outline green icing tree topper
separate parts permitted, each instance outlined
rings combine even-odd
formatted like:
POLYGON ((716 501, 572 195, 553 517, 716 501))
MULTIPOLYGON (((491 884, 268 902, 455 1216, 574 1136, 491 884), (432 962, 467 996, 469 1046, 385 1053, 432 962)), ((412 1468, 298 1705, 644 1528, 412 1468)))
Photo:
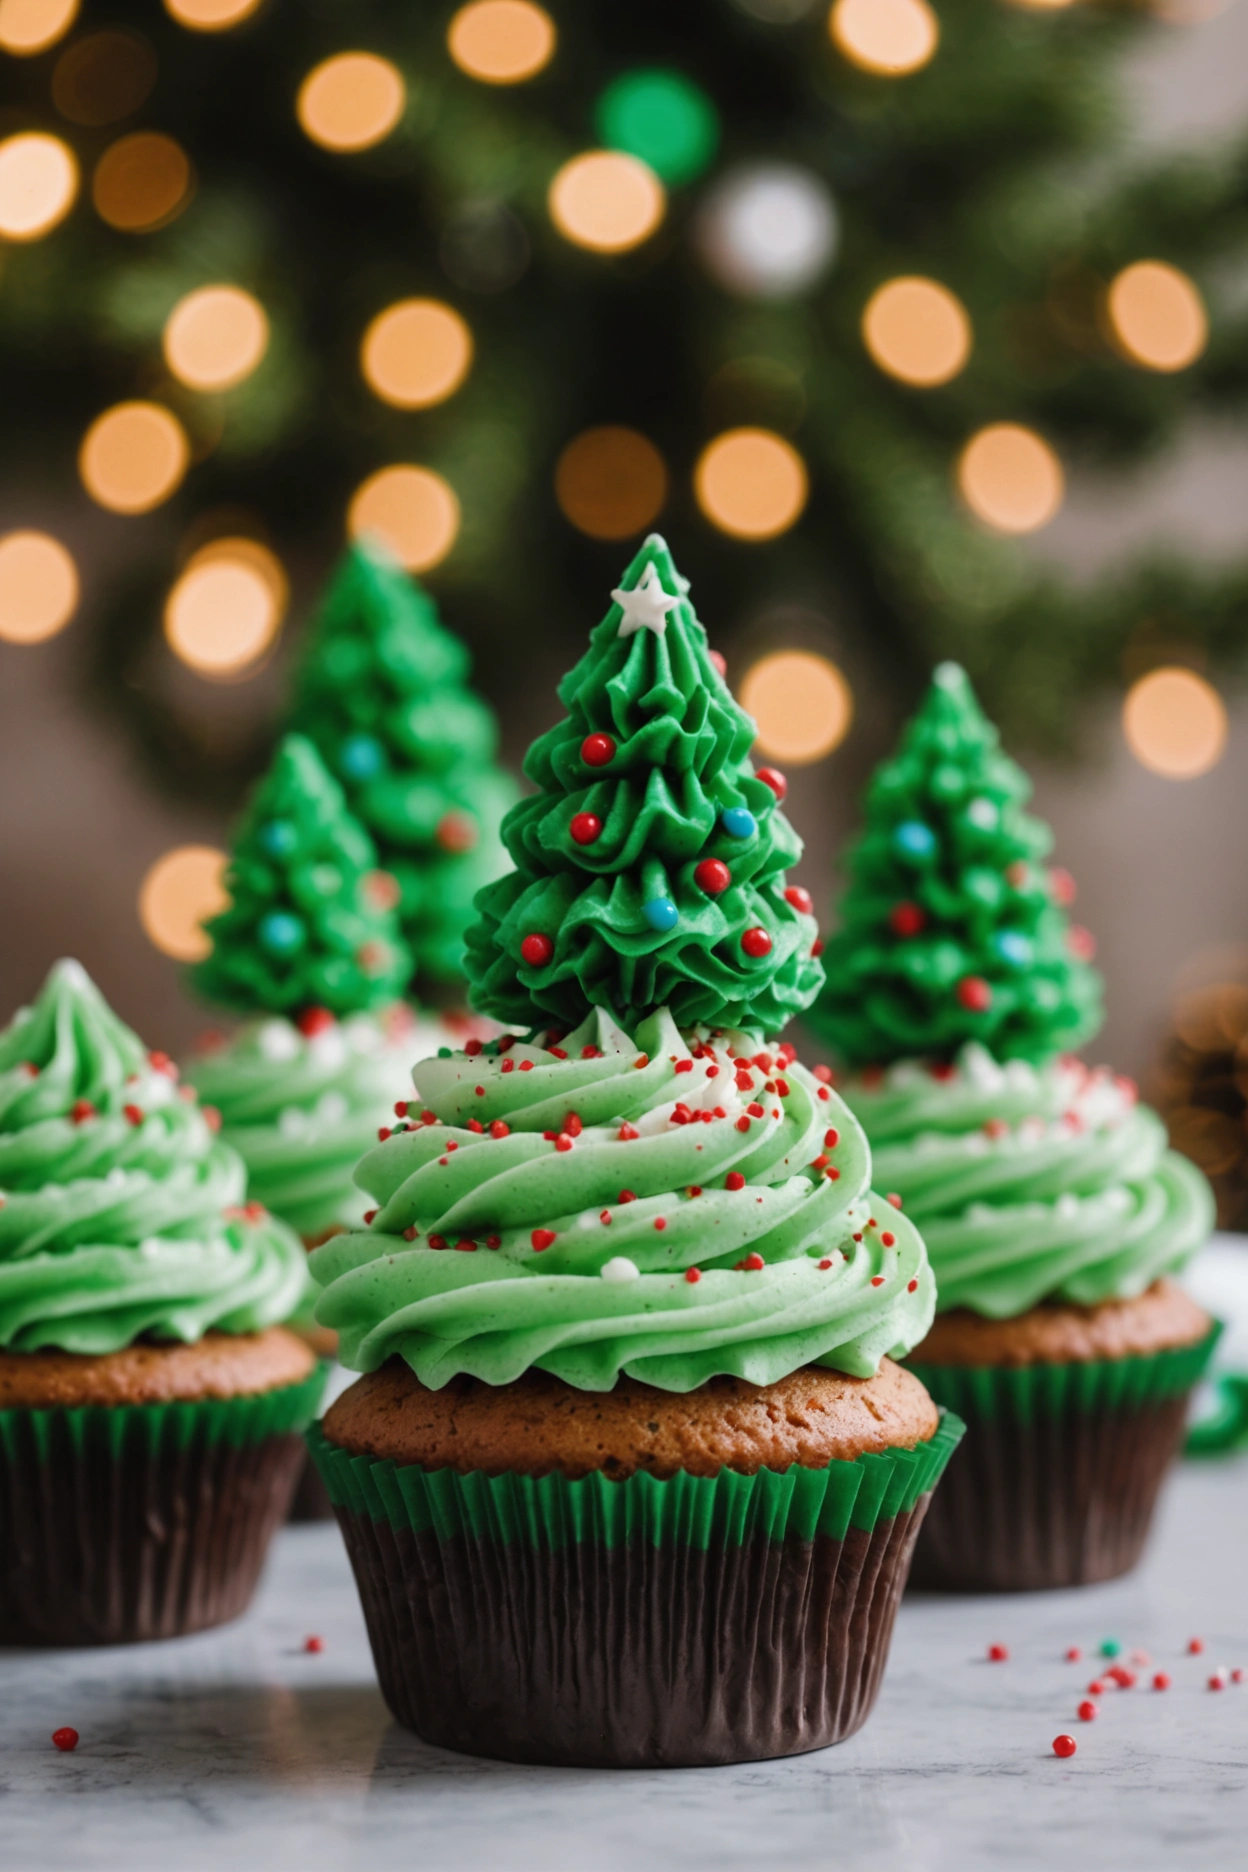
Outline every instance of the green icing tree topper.
POLYGON ((1053 842, 1049 827, 1022 811, 1032 786, 1020 768, 1000 751, 997 731, 982 713, 963 669, 947 662, 937 668, 925 700, 904 734, 897 756, 879 766, 867 791, 865 828, 848 856, 849 881, 840 906, 841 926, 826 944, 826 984, 808 1019, 811 1026, 852 1066, 880 1065, 910 1055, 948 1061, 966 1041, 979 1041, 999 1058, 1038 1061, 1087 1040, 1101 1019, 1101 980, 1089 961, 1095 945, 1087 931, 1070 926, 1065 910, 1075 894, 1069 874, 1043 864, 1053 842))
POLYGON ((418 977, 444 981, 462 977, 464 930, 471 919, 474 894, 507 865, 496 831, 502 815, 515 798, 515 785, 494 762, 498 729, 488 706, 465 686, 470 669, 466 647, 440 624, 434 603, 375 542, 348 548, 321 603, 296 675, 288 727, 309 736, 346 790, 351 808, 374 838, 383 864, 399 885, 399 917, 418 977))
POLYGON ((810 1002, 823 978, 809 894, 785 883, 785 868, 800 858, 801 844, 780 808, 786 783, 773 769, 755 770, 749 757, 755 727, 728 690, 663 539, 651 534, 636 555, 582 658, 558 689, 568 717, 532 744, 524 769, 540 791, 512 808, 501 832, 516 867, 478 895, 479 921, 469 929, 467 968, 477 1009, 509 1023, 578 1025, 593 1006, 606 1007, 628 1028, 665 1005, 679 1024, 737 1024, 771 1034, 810 1002))
POLYGON ((340 1016, 392 1003, 403 994, 411 972, 411 957, 398 926, 390 883, 377 872, 377 853, 366 831, 350 813, 342 791, 307 738, 291 734, 280 743, 270 769, 258 785, 238 826, 226 879, 231 904, 205 925, 212 952, 190 972, 193 985, 209 1000, 239 1012, 303 1014, 323 1009, 340 1016))

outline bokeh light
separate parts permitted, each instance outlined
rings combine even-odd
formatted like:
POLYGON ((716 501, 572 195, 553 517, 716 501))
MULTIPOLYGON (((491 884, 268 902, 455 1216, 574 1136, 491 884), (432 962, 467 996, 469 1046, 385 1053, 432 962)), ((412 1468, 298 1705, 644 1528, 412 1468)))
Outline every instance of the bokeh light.
POLYGON ((49 232, 65 218, 76 199, 79 181, 78 163, 72 151, 61 139, 41 132, 22 132, 0 141, 0 236, 15 242, 35 241, 49 232))
POLYGON ((148 512, 169 497, 180 485, 190 461, 188 436, 177 418, 165 406, 145 401, 132 401, 117 405, 99 415, 86 432, 79 454, 79 472, 87 491, 97 502, 115 512, 131 515, 148 512))
POLYGON ((1162 667, 1133 682, 1123 703, 1123 731, 1131 752, 1149 771, 1170 779, 1191 779, 1208 772, 1222 756, 1227 738, 1227 713, 1221 697, 1209 682, 1195 672, 1184 667, 1162 667))
POLYGON ((167 597, 163 621, 166 640, 179 659, 204 677, 227 680, 249 673, 272 645, 282 621, 288 597, 288 582, 280 560, 262 543, 241 537, 217 539, 193 555, 167 597))
POLYGON ((201 925, 227 907, 229 899, 225 886, 226 854, 216 848, 200 845, 187 845, 170 850, 150 867, 141 884, 138 901, 138 915, 146 935, 159 951, 181 962, 197 962, 210 953, 211 944, 201 925))
POLYGON ((560 455, 555 474, 555 494, 563 514, 574 526, 590 537, 607 540, 624 539, 643 530, 657 518, 667 500, 668 473, 661 453, 645 435, 625 426, 601 426, 586 430, 569 442, 560 455))
POLYGON ((889 280, 873 294, 864 311, 862 325, 864 343, 878 367, 908 385, 927 388, 947 383, 963 369, 971 352, 972 332, 969 318, 959 299, 939 282, 916 275, 889 280))
POLYGON ((460 527, 460 506, 452 487, 433 470, 412 464, 395 464, 376 472, 362 483, 352 498, 348 510, 348 530, 353 538, 373 534, 379 537, 404 567, 413 572, 427 571, 444 560, 454 545, 460 527))
POLYGON ((667 205, 663 186, 647 164, 625 153, 613 151, 590 151, 570 160, 560 168, 551 182, 548 195, 548 209, 559 232, 572 243, 602 253, 624 252, 640 244, 660 225, 667 205))
POLYGON ((778 536, 794 524, 804 509, 808 493, 808 477, 803 459, 785 439, 765 429, 741 428, 721 434, 705 448, 695 468, 694 485, 699 508, 716 527, 733 537, 760 542, 778 536))
POLYGON ((51 535, 35 530, 17 530, 0 537, 0 641, 26 645, 39 643, 58 633, 68 623, 78 604, 79 582, 76 564, 67 549, 51 535))
POLYGON ((269 321, 260 303, 250 294, 234 286, 217 285, 200 288, 186 295, 172 310, 163 332, 163 354, 172 374, 189 387, 204 391, 221 391, 242 382, 256 369, 265 354, 269 338, 269 321))
POLYGON ((829 30, 836 46, 848 60, 868 72, 899 77, 916 71, 929 62, 938 47, 939 25, 935 14, 925 0, 836 0, 829 14, 829 30))
POLYGON ((609 148, 624 151, 641 159, 669 186, 680 186, 703 172, 715 154, 720 132, 715 109, 704 91, 679 72, 661 68, 644 68, 622 74, 609 85, 599 100, 594 117, 600 140, 609 148))
POLYGON ((454 62, 468 75, 486 84, 507 85, 525 82, 542 70, 553 56, 558 35, 550 15, 529 0, 474 0, 454 14, 447 32, 448 49, 454 62))
POLYGON ((473 356, 473 340, 468 326, 456 311, 440 301, 418 298, 398 302, 379 313, 368 326, 361 345, 361 369, 368 385, 380 399, 396 407, 412 409, 432 406, 453 395, 469 372, 473 356))
POLYGON ((304 80, 297 95, 296 112, 300 125, 311 140, 335 152, 349 153, 369 149, 384 139, 397 125, 405 108, 406 92, 402 76, 391 62, 372 53, 355 51, 335 55, 315 67, 304 80))
POLYGON ((992 529, 1009 534, 1026 534, 1048 525, 1060 507, 1064 496, 1064 476, 1061 464, 1051 447, 1038 434, 1018 424, 1003 423, 986 426, 970 439, 958 460, 957 477, 960 492, 973 513, 992 529))
POLYGON ((51 95, 58 112, 72 122, 92 128, 114 123, 138 109, 149 95, 158 74, 157 56, 148 42, 137 33, 121 29, 104 29, 76 39, 59 55, 52 76, 51 95))
POLYGON ((202 32, 214 32, 227 30, 247 19, 258 10, 263 0, 164 0, 165 9, 174 20, 189 29, 202 32))
POLYGON ((730 291, 749 298, 776 300, 794 296, 812 286, 829 267, 837 249, 839 226, 835 205, 825 183, 811 171, 794 164, 766 161, 732 168, 710 189, 697 221, 697 241, 702 260, 713 277, 730 291))
POLYGON ((1208 321, 1202 297, 1189 276, 1162 261, 1139 261, 1122 270, 1111 283, 1106 302, 1113 334, 1124 354, 1132 361, 1154 371, 1171 373, 1191 365, 1204 350, 1208 335, 1208 321))
POLYGON ((101 155, 92 178, 92 198, 97 212, 108 224, 121 231, 140 232, 154 230, 176 217, 189 203, 193 180, 190 160, 177 142, 160 132, 139 131, 121 138, 101 155))
POLYGON ((51 46, 67 32, 77 16, 80 0, 0 0, 0 49, 14 56, 34 56, 51 46))
POLYGON ((767 756, 800 765, 822 760, 843 742, 853 720, 853 699, 848 683, 839 668, 827 658, 805 650, 784 650, 763 657, 748 670, 739 692, 741 704, 757 725, 756 747, 767 756))

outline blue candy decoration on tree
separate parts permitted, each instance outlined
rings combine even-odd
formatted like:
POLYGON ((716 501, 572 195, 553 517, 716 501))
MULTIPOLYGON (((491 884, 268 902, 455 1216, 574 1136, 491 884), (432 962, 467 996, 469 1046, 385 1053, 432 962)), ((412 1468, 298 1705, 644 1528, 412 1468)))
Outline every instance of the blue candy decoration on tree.
POLYGON ((367 734, 355 734, 345 740, 340 751, 339 760, 340 769, 347 778, 356 781, 365 781, 376 776, 384 765, 385 757, 382 745, 375 737, 367 734))
POLYGON ((280 859, 292 856, 298 846, 298 834, 294 825, 288 820, 276 819, 266 823, 260 828, 258 836, 262 850, 270 857, 280 859))
POLYGON ((303 922, 291 913, 280 911, 275 911, 267 914, 260 922, 257 933, 261 945, 275 954, 288 955, 295 953, 302 947, 306 934, 303 922))
POLYGON ((679 914, 676 904, 669 898, 663 897, 649 900, 643 905, 642 913, 650 927, 659 932, 666 932, 675 928, 679 920, 679 914))
POLYGON ((757 822, 753 813, 744 807, 728 807, 721 812, 721 823, 725 831, 732 837, 743 839, 753 837, 757 830, 757 822))
POLYGON ((1025 967, 1031 963, 1034 953, 1034 947, 1030 939, 1021 932, 1013 930, 1004 930, 996 933, 993 939, 994 946, 1001 958, 1015 967, 1025 967))
POLYGON ((920 821, 904 821, 896 827, 893 836, 894 843, 899 852, 912 859, 923 859, 932 855, 936 845, 936 838, 930 827, 920 821))

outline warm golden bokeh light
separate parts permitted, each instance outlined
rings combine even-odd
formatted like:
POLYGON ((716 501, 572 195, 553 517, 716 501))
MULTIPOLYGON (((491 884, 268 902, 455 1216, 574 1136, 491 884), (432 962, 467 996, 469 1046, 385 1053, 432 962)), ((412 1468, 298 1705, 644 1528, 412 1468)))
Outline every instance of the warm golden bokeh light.
POLYGON ((65 547, 53 537, 35 530, 20 530, 0 537, 0 641, 26 645, 41 642, 58 633, 72 617, 79 599, 79 580, 75 562, 65 547))
POLYGON ((1208 321, 1202 297, 1188 275, 1163 262, 1148 260, 1129 265, 1115 277, 1108 291, 1107 307, 1113 334, 1124 354, 1132 361, 1156 372, 1173 372, 1189 366, 1204 350, 1208 335, 1208 321))
POLYGON ((202 32, 224 31, 242 22, 257 11, 263 0, 164 0, 165 9, 174 20, 189 29, 202 32))
POLYGON ((662 455, 649 439, 634 429, 615 425, 591 428, 574 438, 561 452, 555 471, 555 496, 565 517, 587 536, 607 540, 620 540, 642 531, 657 518, 667 499, 668 475, 662 455))
POLYGON ((122 137, 104 152, 96 166, 92 181, 92 197, 96 210, 107 223, 120 231, 141 232, 157 228, 173 218, 188 204, 192 183, 192 169, 187 155, 173 139, 158 132, 141 131, 122 137))
POLYGON ((209 846, 187 845, 168 852, 151 866, 141 884, 138 901, 139 921, 152 944, 163 953, 183 963, 203 960, 212 946, 201 925, 227 907, 229 900, 224 881, 227 859, 225 853, 209 846))
POLYGON ((174 307, 164 328, 162 348, 171 373, 190 388, 206 391, 220 391, 242 382, 260 363, 268 346, 269 324, 260 302, 240 288, 216 284, 190 292, 174 307))
POLYGON ((468 75, 484 83, 503 85, 521 83, 533 77, 549 63, 556 46, 556 29, 549 15, 530 0, 474 0, 453 15, 446 39, 452 60, 468 75))
POLYGON ((1075 0, 1009 0, 1009 2, 1023 10, 1044 11, 1050 11, 1063 10, 1075 3, 1075 0))
POLYGON ((1003 423, 986 426, 970 439, 958 460, 957 479, 961 495, 977 518, 998 532, 1023 534, 1039 530, 1051 521, 1061 506, 1065 488, 1063 469, 1054 451, 1038 434, 1020 425, 1003 423))
POLYGON ((85 435, 79 454, 79 472, 88 493, 100 504, 120 514, 146 513, 167 499, 180 485, 189 463, 189 443, 183 427, 171 411, 161 405, 141 400, 116 405, 96 418, 85 435))
POLYGON ((22 132, 0 142, 0 237, 16 242, 36 241, 64 220, 77 196, 79 180, 78 164, 72 150, 60 139, 41 132, 22 132))
POLYGON ((473 343, 469 327, 456 311, 440 301, 420 298, 398 302, 378 314, 367 328, 361 346, 361 369, 368 385, 380 399, 396 407, 412 409, 432 406, 451 396, 460 386, 472 365, 473 343))
POLYGON ((935 14, 925 0, 836 0, 829 13, 828 24, 834 43, 846 58, 868 72, 893 76, 905 75, 921 68, 933 57, 939 43, 939 25, 935 14))
POLYGON ((947 383, 964 368, 972 348, 971 322, 959 299, 943 285, 931 279, 915 276, 895 278, 878 288, 865 307, 862 323, 863 338, 869 353, 880 368, 906 384, 926 388, 947 383))
POLYGON ((841 670, 827 658, 804 650, 784 650, 764 657, 749 669, 739 691, 741 704, 757 726, 756 748, 767 756, 800 765, 822 760, 843 742, 853 719, 853 697, 841 670))
POLYGON ((699 458, 694 475, 695 496, 703 513, 721 531, 742 539, 758 541, 774 538, 792 526, 804 509, 808 493, 808 477, 803 459, 785 439, 765 429, 742 428, 724 433, 710 443, 699 458))
POLYGON ((77 37, 59 54, 51 78, 51 98, 60 115, 75 124, 95 128, 114 123, 134 113, 147 99, 158 77, 158 61, 152 45, 137 33, 122 29, 104 29, 77 37))
POLYGON ((1123 732, 1132 753, 1149 771, 1170 779, 1190 779, 1208 772, 1221 758, 1227 738, 1227 713, 1220 695, 1203 677, 1184 667, 1165 667, 1153 671, 1133 683, 1123 703, 1123 732))
POLYGON ((427 571, 441 562, 451 550, 460 529, 459 501, 449 484, 433 470, 411 464, 396 464, 374 473, 359 486, 348 508, 348 530, 353 538, 375 533, 404 566, 412 572, 427 571))
POLYGON ((569 160, 554 176, 548 192, 548 209, 559 232, 572 243, 597 252, 614 253, 630 250, 649 237, 661 223, 666 209, 666 196, 662 183, 645 162, 624 152, 592 151, 569 160))
POLYGON ((310 139, 331 151, 349 153, 368 149, 388 136, 401 118, 407 100, 403 77, 391 62, 369 52, 354 51, 335 55, 314 68, 302 82, 295 105, 299 123, 310 139))
POLYGON ((0 50, 16 56, 33 56, 45 50, 62 37, 73 23, 78 13, 79 0, 0 0, 0 50))
POLYGON ((217 539, 193 555, 167 597, 163 628, 170 647, 182 661, 204 677, 226 680, 248 673, 273 643, 283 618, 288 595, 287 579, 279 559, 262 543, 244 538, 217 539))

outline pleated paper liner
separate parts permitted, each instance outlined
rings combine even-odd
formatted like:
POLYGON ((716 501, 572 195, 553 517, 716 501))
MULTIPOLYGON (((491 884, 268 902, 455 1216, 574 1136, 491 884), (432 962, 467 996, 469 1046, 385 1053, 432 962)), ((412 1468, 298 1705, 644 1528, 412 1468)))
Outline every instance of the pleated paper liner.
POLYGON ((319 1408, 325 1377, 323 1365, 297 1384, 228 1399, 72 1409, 0 1411, 0 1644, 65 1646, 130 1642, 184 1635, 237 1617, 251 1600, 271 1537, 285 1518, 304 1452, 303 1433, 319 1408))
POLYGON ((1147 1538, 1161 1483, 1183 1440, 1188 1398, 1209 1362, 1221 1326, 1195 1344, 1114 1360, 1007 1367, 964 1367, 906 1362, 938 1403, 959 1413, 968 1429, 918 1541, 911 1579, 916 1587, 969 1591, 1037 1590, 1085 1584, 1117 1577, 1136 1565, 1147 1538))
POLYGON ((916 1534, 932 1492, 963 1430, 947 1412, 930 1443, 812 1469, 625 1479, 466 1475, 350 1456, 314 1428, 308 1438, 335 1505, 359 1586, 381 1687, 395 1718, 428 1741, 472 1753, 522 1761, 607 1766, 705 1765, 799 1753, 841 1740, 864 1722, 877 1692, 916 1534))

